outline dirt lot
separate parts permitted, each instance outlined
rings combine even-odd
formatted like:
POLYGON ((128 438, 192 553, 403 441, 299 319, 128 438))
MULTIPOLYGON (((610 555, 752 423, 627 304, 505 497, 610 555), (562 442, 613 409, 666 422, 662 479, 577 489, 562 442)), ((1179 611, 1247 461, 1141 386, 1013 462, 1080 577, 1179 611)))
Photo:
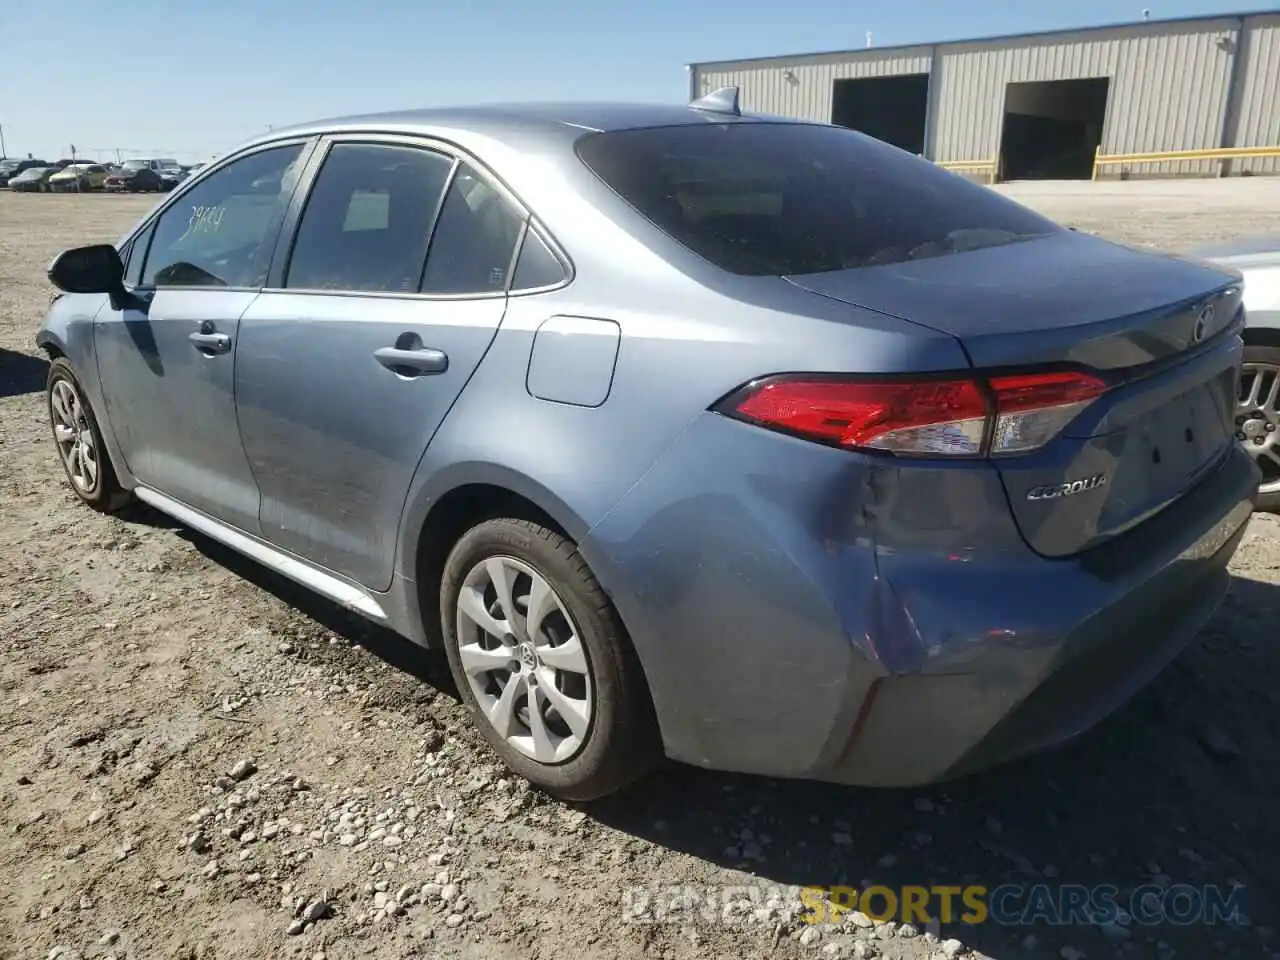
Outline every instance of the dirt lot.
MULTIPOLYGON (((1270 957, 1280 890, 1280 759, 1275 732, 1280 706, 1280 521, 1256 516, 1235 562, 1233 594, 1202 637, 1134 703, 1072 747, 925 793, 876 792, 668 769, 621 798, 579 809, 546 800, 504 776, 459 708, 441 661, 336 610, 142 508, 108 519, 77 505, 65 487, 45 423, 42 364, 31 342, 49 294, 43 268, 61 247, 117 238, 153 200, 129 197, 0 196, 0 836, 0 957, 263 958, 606 958, 953 956, 977 949, 992 957, 1270 957), (1149 927, 949 925, 939 933, 889 926, 808 930, 788 915, 798 904, 761 904, 746 922, 627 923, 628 887, 775 884, 1112 884, 1123 893, 1154 878, 1156 884, 1246 884, 1251 923, 1149 927)), ((1172 247, 1278 227, 1280 181, 1008 188, 1066 223, 1136 243, 1172 247)))

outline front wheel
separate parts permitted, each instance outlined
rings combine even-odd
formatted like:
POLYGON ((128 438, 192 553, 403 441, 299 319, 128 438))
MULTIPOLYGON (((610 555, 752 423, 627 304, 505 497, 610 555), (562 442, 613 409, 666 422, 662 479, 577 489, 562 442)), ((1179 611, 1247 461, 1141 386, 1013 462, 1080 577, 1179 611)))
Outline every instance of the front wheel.
POLYGON ((68 361, 60 357, 51 362, 47 378, 47 403, 54 440, 69 483, 74 493, 89 506, 101 512, 113 512, 129 501, 129 494, 121 487, 107 451, 96 418, 68 361))
POLYGON ((512 770, 552 795, 568 800, 589 801, 616 791, 649 770, 661 754, 639 663, 615 609, 572 542, 533 522, 511 518, 488 520, 469 530, 454 547, 445 563, 440 594, 440 610, 447 657, 460 693, 488 741, 512 770))
POLYGON ((1280 346, 1246 345, 1236 412, 1237 439, 1258 464, 1262 471, 1257 508, 1262 511, 1280 512, 1280 346))

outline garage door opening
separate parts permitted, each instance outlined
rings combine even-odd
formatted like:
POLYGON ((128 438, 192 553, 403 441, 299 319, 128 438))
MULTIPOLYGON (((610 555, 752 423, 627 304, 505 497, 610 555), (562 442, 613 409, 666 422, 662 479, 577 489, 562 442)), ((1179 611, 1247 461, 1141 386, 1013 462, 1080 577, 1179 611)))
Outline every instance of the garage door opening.
POLYGON ((924 153, 929 74, 912 74, 896 76, 836 80, 833 85, 832 123, 857 130, 915 154, 924 153))
POLYGON ((1007 180, 1048 179, 1090 179, 1095 151, 1101 141, 1109 88, 1109 77, 1068 80, 1012 83, 1007 84, 1000 159, 1000 179, 1007 180))

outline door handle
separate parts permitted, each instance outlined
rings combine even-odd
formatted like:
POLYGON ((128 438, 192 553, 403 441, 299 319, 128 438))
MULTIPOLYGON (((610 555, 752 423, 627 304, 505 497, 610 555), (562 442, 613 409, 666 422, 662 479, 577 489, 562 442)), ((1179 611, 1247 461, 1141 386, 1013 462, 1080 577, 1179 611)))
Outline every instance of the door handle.
POLYGON ((209 354, 224 354, 230 351, 231 345, 231 338, 227 334, 207 332, 194 332, 189 335, 189 340, 197 350, 209 354))
POLYGON ((384 347, 375 351, 374 356, 378 363, 402 376, 417 376, 444 373, 448 367, 448 358, 444 352, 430 348, 406 349, 391 347, 384 347))

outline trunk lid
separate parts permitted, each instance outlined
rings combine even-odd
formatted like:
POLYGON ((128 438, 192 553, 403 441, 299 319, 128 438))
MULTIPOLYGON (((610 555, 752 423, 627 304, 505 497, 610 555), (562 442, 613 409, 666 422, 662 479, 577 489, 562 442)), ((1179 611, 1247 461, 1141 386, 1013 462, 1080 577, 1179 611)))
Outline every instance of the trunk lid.
POLYGON ((1042 556, 1061 557, 1079 553, 1129 529, 1177 500, 1220 462, 1234 440, 1234 408, 1243 321, 1239 274, 1197 262, 1127 249, 1090 236, 1064 231, 1041 238, 933 259, 787 278, 813 293, 905 319, 957 337, 978 371, 1027 371, 1054 365, 1089 369, 1107 381, 1111 389, 1088 406, 1047 445, 1033 452, 990 459, 1002 478, 1011 509, 1027 543, 1042 556))
MULTIPOLYGON (((854 270, 789 277, 790 282, 820 294, 926 325, 959 338, 976 368, 1061 362, 1076 363, 1099 370, 1125 368, 1173 356, 1187 349, 1195 318, 1192 308, 1216 291, 1240 281, 1233 271, 1168 255, 1137 251, 1066 229, 1044 237, 948 256, 854 270)), ((1218 323, 1229 322, 1230 315, 1218 315, 1218 323)))

